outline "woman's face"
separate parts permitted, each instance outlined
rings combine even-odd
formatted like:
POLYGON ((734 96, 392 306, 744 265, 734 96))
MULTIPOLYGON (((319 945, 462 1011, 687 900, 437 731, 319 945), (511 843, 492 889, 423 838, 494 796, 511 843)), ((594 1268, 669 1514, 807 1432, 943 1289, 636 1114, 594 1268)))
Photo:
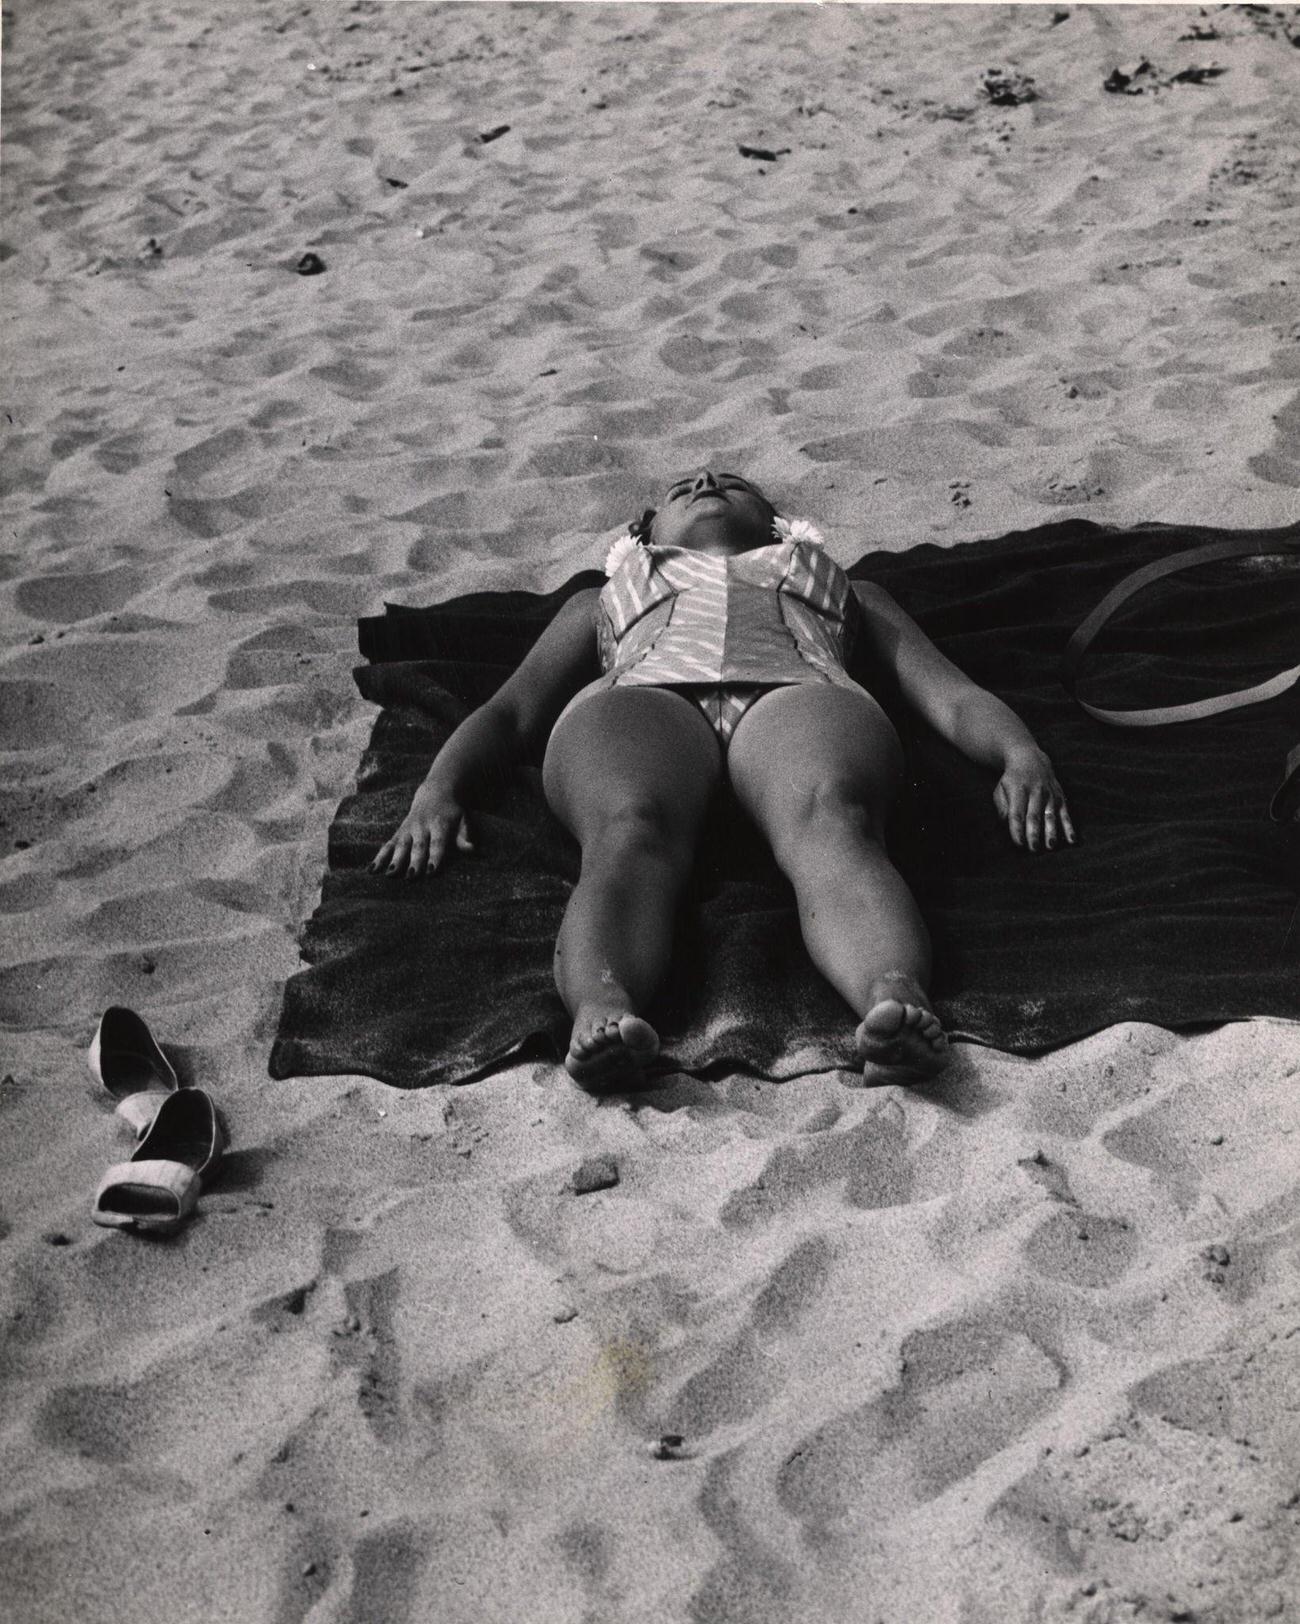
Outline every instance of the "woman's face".
POLYGON ((650 538, 654 544, 680 546, 706 552, 733 554, 771 543, 774 508, 758 489, 742 476, 703 469, 670 484, 652 522, 650 538))

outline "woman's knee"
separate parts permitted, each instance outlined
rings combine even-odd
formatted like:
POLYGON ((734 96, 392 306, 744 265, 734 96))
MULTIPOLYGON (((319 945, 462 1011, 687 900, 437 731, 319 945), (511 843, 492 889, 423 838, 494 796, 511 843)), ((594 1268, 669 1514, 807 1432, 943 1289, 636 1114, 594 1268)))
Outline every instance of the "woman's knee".
POLYGON ((667 798, 652 792, 636 791, 606 798, 599 806, 585 808, 578 835, 583 851, 584 863, 603 859, 614 863, 653 862, 676 866, 688 865, 693 856, 694 830, 667 798))
POLYGON ((769 838, 778 861, 787 868, 804 860, 815 861, 829 849, 866 840, 883 842, 889 799, 887 788, 864 785, 859 776, 827 773, 791 786, 771 820, 769 838))

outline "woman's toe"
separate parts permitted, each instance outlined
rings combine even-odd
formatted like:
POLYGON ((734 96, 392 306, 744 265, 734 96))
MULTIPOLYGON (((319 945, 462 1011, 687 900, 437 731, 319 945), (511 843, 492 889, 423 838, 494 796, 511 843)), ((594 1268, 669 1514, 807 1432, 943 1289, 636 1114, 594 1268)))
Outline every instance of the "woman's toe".
POLYGON ((866 1014, 861 1024, 861 1030, 875 1038, 886 1039, 897 1035, 906 1023, 907 1007, 891 998, 878 1003, 866 1014))
POLYGON ((615 1023, 616 1034, 634 1059, 640 1061, 649 1059, 658 1052, 659 1044, 658 1036, 651 1024, 640 1017, 628 1013, 615 1023))
POLYGON ((598 1014, 575 1024, 566 1063, 567 1069, 580 1082, 604 1086, 632 1074, 657 1054, 659 1047, 658 1035, 649 1023, 629 1012, 598 1014))

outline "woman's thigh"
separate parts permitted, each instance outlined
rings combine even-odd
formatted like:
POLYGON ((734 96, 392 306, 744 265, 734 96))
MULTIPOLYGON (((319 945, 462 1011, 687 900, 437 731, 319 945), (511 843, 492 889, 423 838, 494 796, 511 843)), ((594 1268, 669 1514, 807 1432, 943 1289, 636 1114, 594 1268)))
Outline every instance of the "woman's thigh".
POLYGON ((847 809, 863 815, 879 838, 903 777, 903 754, 898 735, 883 709, 864 689, 821 683, 778 687, 755 702, 745 713, 732 736, 728 752, 729 779, 739 801, 779 853, 783 840, 796 834, 810 818, 847 809))
POLYGON ((612 816, 653 814, 671 837, 686 838, 695 834, 723 774, 719 740, 699 709, 685 697, 670 690, 646 686, 611 687, 589 694, 559 719, 548 742, 543 767, 543 786, 550 808, 581 843, 594 825, 612 816))

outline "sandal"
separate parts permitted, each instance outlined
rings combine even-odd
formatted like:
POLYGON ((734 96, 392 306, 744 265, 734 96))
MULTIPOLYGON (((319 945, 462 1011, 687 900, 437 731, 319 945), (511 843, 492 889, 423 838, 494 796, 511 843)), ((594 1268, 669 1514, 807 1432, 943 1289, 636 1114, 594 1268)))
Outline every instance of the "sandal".
POLYGON ((175 1071, 140 1015, 123 1006, 110 1006, 102 1016, 87 1054, 90 1073, 117 1101, 116 1111, 140 1138, 154 1121, 162 1102, 181 1087, 175 1071))
POLYGON ((106 1172, 96 1192, 92 1213, 93 1222, 104 1227, 130 1229, 140 1233, 169 1235, 177 1231, 196 1206, 203 1178, 218 1161, 224 1148, 224 1136, 210 1095, 193 1087, 163 1096, 163 1102, 129 1161, 116 1164, 106 1172))

